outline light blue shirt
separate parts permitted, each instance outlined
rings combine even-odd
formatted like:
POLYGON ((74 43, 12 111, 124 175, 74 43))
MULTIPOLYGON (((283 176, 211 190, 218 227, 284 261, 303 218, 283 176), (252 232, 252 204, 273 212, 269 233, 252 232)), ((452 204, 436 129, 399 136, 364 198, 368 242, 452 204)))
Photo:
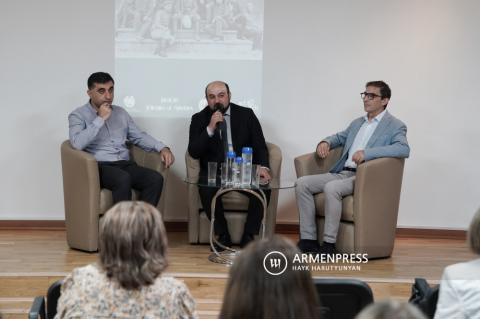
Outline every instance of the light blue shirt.
POLYGON ((368 114, 364 116, 364 122, 360 128, 355 138, 351 147, 350 146, 348 157, 345 163, 344 167, 356 168, 357 164, 352 160, 353 154, 357 151, 364 150, 369 140, 373 134, 379 123, 385 114, 386 110, 384 110, 369 122, 368 118, 368 114))
POLYGON ((71 145, 76 149, 85 151, 94 155, 97 161, 109 161, 130 160, 129 151, 126 145, 126 140, 140 147, 146 151, 155 151, 160 152, 166 145, 139 129, 129 114, 122 108, 118 106, 112 105, 112 112, 108 119, 105 121, 98 115, 96 109, 89 103, 88 103, 76 109, 68 115, 69 127, 69 136, 71 145))

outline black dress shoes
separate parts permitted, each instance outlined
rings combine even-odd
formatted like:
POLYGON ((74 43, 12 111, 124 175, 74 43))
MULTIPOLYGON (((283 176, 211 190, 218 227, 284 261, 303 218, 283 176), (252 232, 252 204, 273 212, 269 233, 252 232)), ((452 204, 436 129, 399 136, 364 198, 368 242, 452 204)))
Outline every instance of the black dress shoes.
POLYGON ((335 243, 333 243, 323 242, 322 247, 321 245, 319 253, 321 254, 328 255, 332 255, 332 256, 336 254, 337 253, 335 245, 335 243))
POLYGON ((302 253, 314 253, 312 254, 320 253, 320 250, 321 248, 317 240, 300 239, 298 243, 297 242, 297 247, 299 248, 302 253))
MULTIPOLYGON (((232 242, 229 233, 224 233, 220 235, 219 235, 217 239, 218 242, 224 246, 228 247, 232 247, 232 242)), ((225 249, 214 242, 214 245, 217 251, 220 252, 224 251, 225 249)), ((211 250, 213 251, 212 247, 211 250)))
POLYGON ((244 233, 242 236, 240 243, 240 247, 243 248, 247 246, 250 242, 254 240, 254 235, 249 233, 244 233))

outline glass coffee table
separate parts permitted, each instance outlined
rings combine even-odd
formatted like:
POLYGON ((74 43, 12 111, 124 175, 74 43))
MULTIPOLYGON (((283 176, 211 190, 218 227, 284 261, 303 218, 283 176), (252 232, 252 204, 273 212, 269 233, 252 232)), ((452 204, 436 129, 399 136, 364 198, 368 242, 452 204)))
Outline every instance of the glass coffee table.
POLYGON ((217 177, 216 181, 207 182, 207 176, 200 176, 196 178, 188 178, 184 180, 188 184, 193 184, 202 187, 218 188, 218 190, 213 198, 212 197, 211 208, 212 214, 210 222, 210 232, 209 237, 212 254, 209 255, 208 259, 213 262, 229 265, 232 265, 234 259, 239 251, 231 247, 225 246, 217 240, 214 234, 215 210, 217 198, 229 192, 234 191, 253 194, 262 203, 263 209, 263 216, 261 225, 260 238, 265 238, 266 219, 267 209, 267 199, 265 193, 268 190, 275 190, 286 189, 295 187, 295 182, 278 179, 274 178, 265 184, 244 186, 229 186, 222 184, 220 177, 217 177), (221 247, 224 251, 218 251, 216 247, 221 247))

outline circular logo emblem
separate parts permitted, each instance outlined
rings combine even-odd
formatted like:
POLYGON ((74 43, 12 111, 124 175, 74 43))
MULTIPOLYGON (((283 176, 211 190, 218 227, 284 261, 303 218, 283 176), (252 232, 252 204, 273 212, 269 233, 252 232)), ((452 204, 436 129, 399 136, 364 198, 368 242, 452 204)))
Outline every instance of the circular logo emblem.
POLYGON ((136 102, 134 96, 125 96, 123 101, 125 106, 128 108, 130 108, 134 107, 136 102))
POLYGON ((270 274, 271 275, 281 275, 287 269, 288 263, 286 256, 282 253, 278 251, 273 251, 268 253, 265 257, 263 261, 263 266, 266 272, 270 274))

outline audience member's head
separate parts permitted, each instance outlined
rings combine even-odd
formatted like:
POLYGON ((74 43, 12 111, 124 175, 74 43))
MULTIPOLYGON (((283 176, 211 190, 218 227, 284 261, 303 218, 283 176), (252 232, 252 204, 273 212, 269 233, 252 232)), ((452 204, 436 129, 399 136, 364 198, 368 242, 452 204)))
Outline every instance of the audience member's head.
POLYGON ((427 319, 423 313, 419 309, 413 305, 405 302, 401 302, 393 300, 386 300, 374 303, 368 306, 359 313, 354 319, 427 319))
POLYGON ((480 209, 478 209, 471 221, 468 234, 468 239, 470 247, 474 253, 475 253, 480 255, 480 209))
POLYGON ((221 319, 241 319, 245 318, 254 319, 270 318, 279 319, 296 318, 309 319, 318 318, 318 299, 309 270, 292 270, 291 263, 281 275, 272 275, 266 272, 263 265, 264 259, 269 252, 276 251, 283 253, 290 264, 296 254, 300 252, 292 242, 276 235, 273 239, 264 239, 252 243, 236 258, 230 272, 230 276, 225 293, 223 305, 220 315, 221 319))
POLYGON ((151 205, 144 202, 134 201, 130 202, 121 202, 112 207, 105 215, 101 224, 99 242, 99 252, 100 264, 106 272, 108 277, 119 282, 124 289, 137 289, 152 284, 167 266, 166 252, 167 248, 167 241, 165 228, 159 211, 151 205))

